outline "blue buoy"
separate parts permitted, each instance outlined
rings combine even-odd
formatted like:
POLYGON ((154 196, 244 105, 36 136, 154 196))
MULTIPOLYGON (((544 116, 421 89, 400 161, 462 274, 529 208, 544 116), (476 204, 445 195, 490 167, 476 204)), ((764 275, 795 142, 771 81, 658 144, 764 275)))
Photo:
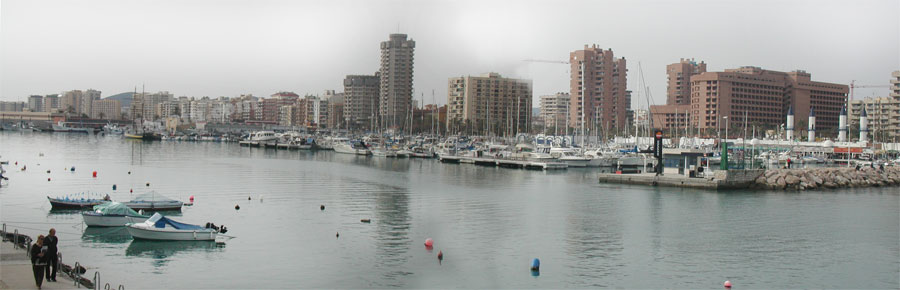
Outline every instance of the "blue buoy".
POLYGON ((76 171, 75 170, 75 168, 73 165, 70 170, 72 172, 76 171))
POLYGON ((117 188, 117 185, 113 184, 115 185, 112 185, 112 190, 114 190, 114 192, 117 188))
POLYGON ((534 258, 532 263, 531 270, 534 271, 539 271, 540 267, 540 261, 538 258, 534 258))

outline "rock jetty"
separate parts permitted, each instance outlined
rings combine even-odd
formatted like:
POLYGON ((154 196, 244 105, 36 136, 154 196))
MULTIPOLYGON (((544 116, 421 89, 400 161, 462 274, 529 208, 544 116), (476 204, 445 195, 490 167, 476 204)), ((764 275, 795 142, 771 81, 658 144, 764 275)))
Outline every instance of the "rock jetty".
POLYGON ((752 187, 760 189, 804 190, 846 188, 900 186, 900 167, 885 167, 883 171, 878 168, 865 167, 859 168, 839 168, 819 168, 797 169, 768 169, 752 183, 752 187))

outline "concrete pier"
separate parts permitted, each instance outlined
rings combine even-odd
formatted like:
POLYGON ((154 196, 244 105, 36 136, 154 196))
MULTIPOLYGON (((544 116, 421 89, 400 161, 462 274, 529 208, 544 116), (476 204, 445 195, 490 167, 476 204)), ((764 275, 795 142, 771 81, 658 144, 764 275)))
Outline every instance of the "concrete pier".
POLYGON ((653 173, 629 174, 624 174, 604 173, 599 175, 599 182, 604 183, 610 183, 631 184, 655 186, 664 186, 718 190, 746 188, 756 180, 763 172, 763 170, 721 170, 716 172, 710 177, 692 178, 677 174, 670 174, 658 176, 653 173))
POLYGON ((482 158, 474 157, 454 156, 442 155, 439 159, 440 162, 445 163, 466 163, 484 166, 491 166, 509 168, 529 169, 546 170, 568 169, 568 165, 564 163, 556 162, 526 161, 528 160, 516 160, 497 158, 482 158))

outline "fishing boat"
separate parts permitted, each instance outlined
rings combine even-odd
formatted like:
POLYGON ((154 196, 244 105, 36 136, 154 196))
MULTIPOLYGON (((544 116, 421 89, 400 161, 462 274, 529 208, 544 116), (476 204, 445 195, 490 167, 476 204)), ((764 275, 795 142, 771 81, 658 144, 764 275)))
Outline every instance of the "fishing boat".
POLYGON ((64 132, 85 133, 92 133, 93 129, 88 128, 68 127, 65 122, 61 121, 60 121, 56 124, 51 125, 53 131, 58 132, 64 132))
POLYGON ((101 199, 86 198, 63 197, 53 198, 46 196, 51 205, 51 209, 74 209, 91 208, 94 206, 110 201, 108 194, 107 196, 101 199))
POLYGON ((135 239, 158 240, 185 241, 206 241, 215 240, 221 229, 178 222, 163 216, 158 213, 153 213, 155 214, 145 221, 140 223, 129 223, 125 226, 128 231, 135 239))
POLYGON ((168 198, 153 191, 152 191, 138 195, 134 200, 123 203, 128 207, 134 210, 157 211, 180 211, 184 203, 180 201, 168 198))
POLYGON ((148 216, 139 214, 124 204, 119 202, 107 202, 93 207, 93 211, 87 212, 83 212, 82 214, 85 225, 89 226, 104 227, 117 227, 124 226, 128 223, 140 223, 145 221, 150 217, 148 216))

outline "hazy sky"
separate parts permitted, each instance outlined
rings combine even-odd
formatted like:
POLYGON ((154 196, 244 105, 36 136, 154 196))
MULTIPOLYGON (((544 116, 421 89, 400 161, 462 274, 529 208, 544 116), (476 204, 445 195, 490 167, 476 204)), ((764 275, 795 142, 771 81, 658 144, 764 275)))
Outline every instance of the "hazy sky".
MULTIPOLYGON (((167 90, 178 96, 236 96, 247 93, 264 97, 281 90, 317 94, 327 89, 342 91, 342 80, 346 74, 373 74, 379 66, 379 43, 400 30, 416 41, 414 89, 430 103, 433 89, 438 103, 445 103, 447 77, 495 72, 510 77, 533 79, 535 97, 568 89, 568 65, 522 62, 526 59, 567 60, 569 52, 590 44, 613 49, 616 56, 628 59, 628 88, 638 92, 639 61, 656 104, 665 103, 665 65, 686 57, 706 61, 711 72, 746 65, 785 71, 804 69, 816 80, 847 84, 854 79, 859 84, 887 85, 891 71, 900 69, 900 1, 399 1, 173 1, 117 0, 81 1, 3 0, 0 4, 0 100, 24 100, 29 94, 49 94, 75 89, 99 89, 106 96, 146 86, 147 91, 167 90)), ((857 89, 856 96, 887 95, 887 88, 857 89)), ((645 107, 647 102, 636 94, 634 107, 645 107)))

